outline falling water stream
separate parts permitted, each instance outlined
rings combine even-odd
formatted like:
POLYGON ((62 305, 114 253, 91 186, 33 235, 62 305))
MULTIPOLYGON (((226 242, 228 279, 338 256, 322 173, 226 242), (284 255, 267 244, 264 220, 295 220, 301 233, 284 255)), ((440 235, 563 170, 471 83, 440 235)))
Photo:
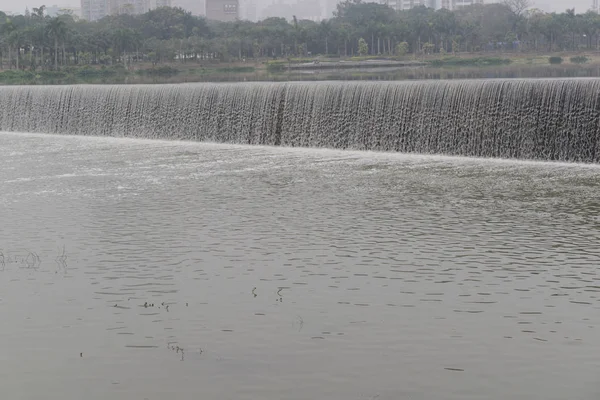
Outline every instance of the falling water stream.
POLYGON ((178 139, 238 144, 254 144, 455 155, 586 162, 597 162, 600 158, 600 102, 600 79, 523 79, 396 82, 313 82, 161 85, 4 87, 0 91, 0 129, 6 131, 164 139, 178 139))

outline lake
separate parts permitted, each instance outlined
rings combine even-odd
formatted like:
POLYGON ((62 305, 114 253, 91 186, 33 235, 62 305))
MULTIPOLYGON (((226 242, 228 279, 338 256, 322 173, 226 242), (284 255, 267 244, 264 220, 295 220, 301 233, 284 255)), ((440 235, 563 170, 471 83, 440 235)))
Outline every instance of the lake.
POLYGON ((600 273, 600 166, 307 149, 275 148, 160 141, 1 133, 0 200, 0 383, 6 399, 115 400, 150 399, 367 399, 529 399, 600 399, 600 273))

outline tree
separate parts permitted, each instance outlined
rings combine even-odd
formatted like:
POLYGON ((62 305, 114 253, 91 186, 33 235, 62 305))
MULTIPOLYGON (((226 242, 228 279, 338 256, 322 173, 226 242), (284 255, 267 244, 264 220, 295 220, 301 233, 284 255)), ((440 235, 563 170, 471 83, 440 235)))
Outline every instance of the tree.
POLYGON ((515 32, 518 25, 524 18, 526 10, 531 7, 531 0, 504 0, 503 4, 509 9, 512 14, 512 31, 515 32))
POLYGON ((17 29, 10 18, 5 17, 5 23, 3 24, 1 29, 3 37, 3 42, 7 44, 9 69, 12 69, 12 52, 13 40, 10 39, 11 36, 17 29))
POLYGON ((67 28, 66 24, 63 20, 58 17, 55 17, 50 20, 47 27, 49 36, 53 38, 54 42, 54 48, 55 50, 54 57, 55 55, 54 64, 55 69, 58 69, 58 54, 59 42, 62 42, 63 44, 67 34, 67 28))
POLYGON ((16 50, 16 68, 18 71, 19 67, 20 53, 21 45, 23 38, 22 32, 18 30, 14 30, 9 34, 8 38, 9 48, 11 48, 16 50))
POLYGON ((503 3, 506 7, 507 6, 516 17, 520 17, 523 16, 526 10, 531 7, 531 3, 530 0, 504 0, 503 3))
POLYGON ((409 47, 407 42, 401 42, 396 45, 395 52, 396 56, 401 57, 402 57, 408 53, 409 47))
POLYGON ((331 21, 325 20, 323 21, 322 21, 319 28, 320 28, 320 33, 323 38, 324 38, 325 44, 325 54, 328 55, 329 53, 328 41, 332 31, 332 26, 331 21))
POLYGON ((141 59, 156 63, 179 62, 203 62, 209 59, 231 60, 253 58, 258 62, 260 57, 289 58, 293 55, 321 54, 342 56, 380 54, 403 56, 409 53, 422 54, 504 50, 508 47, 521 50, 576 51, 583 46, 587 49, 600 48, 600 16, 592 11, 577 15, 573 9, 551 14, 529 8, 529 0, 506 0, 501 3, 477 4, 452 10, 435 10, 422 6, 396 12, 386 5, 362 0, 343 0, 337 7, 333 17, 318 23, 303 18, 302 5, 285 8, 289 18, 271 17, 255 23, 247 21, 221 22, 194 16, 181 8, 161 7, 142 14, 116 14, 93 22, 77 19, 66 12, 53 19, 46 15, 45 6, 32 8, 29 14, 8 16, 0 11, 0 67, 36 69, 40 66, 58 69, 62 65, 77 65, 121 63, 128 67, 141 59))
POLYGON ((368 54, 369 50, 368 44, 367 43, 364 38, 361 37, 358 42, 358 53, 360 56, 364 56, 368 54))
POLYGON ((139 36, 133 30, 129 29, 118 29, 113 35, 113 47, 116 53, 123 63, 127 69, 127 61, 128 53, 139 46, 139 36))

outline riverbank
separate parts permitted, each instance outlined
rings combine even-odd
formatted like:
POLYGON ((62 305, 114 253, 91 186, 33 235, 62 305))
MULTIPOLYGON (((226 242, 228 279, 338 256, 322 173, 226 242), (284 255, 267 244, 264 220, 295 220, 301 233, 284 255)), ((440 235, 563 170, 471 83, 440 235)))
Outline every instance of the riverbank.
POLYGON ((84 84, 120 84, 173 83, 219 81, 258 81, 387 79, 392 80, 415 79, 443 79, 543 77, 600 77, 600 55, 593 53, 564 53, 548 55, 515 54, 505 55, 466 54, 438 57, 440 55, 406 59, 375 57, 326 58, 322 57, 280 60, 253 60, 245 62, 195 62, 154 65, 150 63, 134 63, 127 69, 122 64, 103 66, 67 67, 57 71, 10 70, 0 71, 0 85, 84 84))

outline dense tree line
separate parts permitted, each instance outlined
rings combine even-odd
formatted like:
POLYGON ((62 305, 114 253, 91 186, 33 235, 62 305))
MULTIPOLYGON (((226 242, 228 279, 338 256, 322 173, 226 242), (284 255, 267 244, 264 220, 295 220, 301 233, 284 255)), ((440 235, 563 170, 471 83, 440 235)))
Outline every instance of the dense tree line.
POLYGON ((10 16, 0 12, 0 64, 1 68, 42 69, 59 69, 64 66, 122 64, 127 67, 141 61, 154 63, 247 60, 262 58, 283 58, 312 56, 391 55, 474 52, 494 52, 575 51, 583 49, 597 49, 600 36, 600 16, 592 11, 577 15, 572 9, 562 13, 544 13, 527 7, 527 0, 508 0, 504 3, 468 6, 455 11, 422 7, 396 12, 385 5, 348 0, 339 4, 334 17, 319 23, 307 20, 271 18, 255 23, 247 21, 225 22, 208 21, 179 8, 160 8, 141 15, 123 15, 110 16, 96 22, 90 22, 65 14, 52 18, 46 15, 44 5, 22 15, 10 16))

